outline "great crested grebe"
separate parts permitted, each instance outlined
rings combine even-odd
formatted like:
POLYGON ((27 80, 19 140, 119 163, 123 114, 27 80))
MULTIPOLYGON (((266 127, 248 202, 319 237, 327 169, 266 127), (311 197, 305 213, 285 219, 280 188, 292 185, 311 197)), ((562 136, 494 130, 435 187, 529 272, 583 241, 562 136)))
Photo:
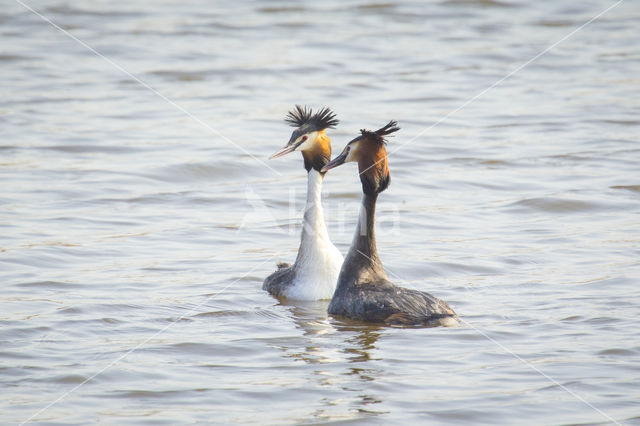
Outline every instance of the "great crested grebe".
POLYGON ((385 190, 390 182, 390 176, 384 137, 399 130, 395 121, 391 121, 381 129, 374 131, 361 130, 361 135, 349 142, 340 155, 323 167, 320 171, 325 172, 346 162, 356 161, 358 165, 363 193, 361 210, 352 243, 341 269, 336 289, 328 309, 329 314, 370 322, 411 325, 453 325, 457 323, 457 316, 448 304, 425 292, 403 288, 395 285, 388 279, 377 252, 374 229, 376 201, 379 193, 385 190))
POLYGON ((325 133, 325 129, 334 127, 339 123, 334 114, 329 108, 324 108, 313 114, 312 110, 296 105, 295 110, 289 112, 285 121, 296 128, 286 146, 269 158, 276 158, 295 151, 301 151, 305 168, 308 173, 307 197, 304 215, 300 247, 294 264, 279 263, 278 270, 264 280, 263 289, 275 296, 301 300, 315 300, 328 299, 332 297, 343 260, 343 256, 329 239, 321 203, 321 193, 324 174, 321 170, 329 161, 331 156, 330 138, 325 133))

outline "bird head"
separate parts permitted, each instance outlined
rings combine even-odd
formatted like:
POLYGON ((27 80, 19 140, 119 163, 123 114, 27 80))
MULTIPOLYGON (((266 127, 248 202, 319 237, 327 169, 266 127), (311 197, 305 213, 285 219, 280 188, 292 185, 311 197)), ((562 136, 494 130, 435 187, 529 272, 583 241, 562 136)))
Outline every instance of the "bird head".
POLYGON ((339 122, 336 118, 334 113, 328 108, 323 108, 314 114, 312 109, 296 105, 295 109, 288 112, 285 121, 296 129, 291 134, 289 142, 281 149, 272 155, 270 159, 281 157, 291 152, 298 151, 302 153, 306 169, 309 171, 313 168, 320 171, 325 164, 329 161, 331 154, 331 149, 330 140, 324 131, 328 128, 334 128, 339 122))
POLYGON ((390 121, 387 125, 375 131, 371 131, 362 129, 361 134, 349 142, 340 154, 322 168, 320 172, 325 172, 342 164, 349 162, 357 162, 363 190, 366 193, 378 193, 384 191, 388 186, 390 182, 390 175, 388 165, 385 136, 400 130, 395 121, 390 121))

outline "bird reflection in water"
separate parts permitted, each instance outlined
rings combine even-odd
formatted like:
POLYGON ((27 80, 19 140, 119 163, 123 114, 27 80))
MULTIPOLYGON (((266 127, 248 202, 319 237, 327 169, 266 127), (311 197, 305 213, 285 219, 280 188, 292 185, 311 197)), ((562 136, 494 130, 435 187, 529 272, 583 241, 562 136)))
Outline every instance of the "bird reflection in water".
POLYGON ((374 364, 379 358, 375 357, 377 341, 384 332, 385 327, 351 320, 335 319, 327 315, 327 301, 319 301, 302 303, 298 301, 294 304, 281 300, 280 304, 287 307, 291 318, 297 329, 301 330, 305 343, 290 340, 281 346, 284 357, 299 360, 316 367, 313 371, 313 383, 324 388, 334 388, 353 393, 353 398, 347 403, 348 412, 344 413, 345 405, 344 396, 337 400, 325 397, 319 402, 323 405, 311 414, 314 418, 324 421, 382 415, 385 411, 374 410, 372 405, 383 402, 381 398, 371 392, 371 383, 384 374, 384 370, 374 364), (340 345, 336 346, 335 334, 344 336, 340 345))

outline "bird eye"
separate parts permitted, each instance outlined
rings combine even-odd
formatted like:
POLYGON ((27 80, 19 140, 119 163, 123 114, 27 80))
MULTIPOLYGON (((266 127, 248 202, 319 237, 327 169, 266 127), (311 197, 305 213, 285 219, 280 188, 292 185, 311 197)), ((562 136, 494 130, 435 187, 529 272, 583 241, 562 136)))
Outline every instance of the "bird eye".
POLYGON ((347 146, 346 148, 346 152, 349 152, 350 150, 350 146, 347 146))
POLYGON ((302 141, 306 141, 308 138, 305 134, 302 138, 302 141))

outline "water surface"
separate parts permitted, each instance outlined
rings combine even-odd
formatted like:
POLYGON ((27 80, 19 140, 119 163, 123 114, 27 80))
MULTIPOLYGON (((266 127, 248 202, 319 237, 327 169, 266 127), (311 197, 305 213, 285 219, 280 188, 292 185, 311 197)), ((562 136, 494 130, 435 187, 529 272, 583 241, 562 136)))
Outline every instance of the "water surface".
MULTIPOLYGON (((284 423, 595 424, 640 422, 640 340, 637 333, 640 310, 640 83, 639 6, 626 0, 522 69, 517 69, 611 5, 614 1, 546 1, 250 2, 28 2, 34 9, 79 40, 70 38, 19 3, 7 0, 0 13, 0 186, 0 305, 0 417, 4 423, 81 424, 284 423), (326 315, 327 302, 283 303, 261 291, 261 282, 280 262, 295 259, 306 187, 305 172, 297 155, 268 162, 267 157, 285 144, 291 131, 281 119, 295 103, 333 107, 342 123, 331 134, 335 153, 362 128, 377 128, 394 118, 403 128, 388 144, 392 184, 379 198, 378 248, 390 276, 401 285, 428 291, 449 302, 465 321, 457 328, 385 328, 341 321, 326 315)), ((325 205, 332 239, 344 253, 349 248, 361 192, 354 167, 347 165, 330 172, 325 179, 325 205)))

